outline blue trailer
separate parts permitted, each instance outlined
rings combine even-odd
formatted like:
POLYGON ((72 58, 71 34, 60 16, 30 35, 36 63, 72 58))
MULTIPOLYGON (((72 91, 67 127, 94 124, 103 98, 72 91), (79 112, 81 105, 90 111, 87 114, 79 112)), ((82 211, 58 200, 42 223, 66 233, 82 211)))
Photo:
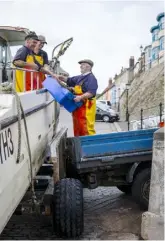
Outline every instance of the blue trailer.
POLYGON ((153 139, 154 133, 158 128, 153 129, 123 132, 76 137, 66 138, 66 141, 60 149, 63 157, 63 161, 60 160, 59 167, 63 175, 59 177, 59 181, 54 184, 54 191, 53 195, 54 205, 54 224, 56 231, 64 234, 68 237, 78 237, 83 231, 83 187, 93 189, 99 186, 115 186, 122 191, 133 196, 134 200, 139 203, 142 208, 147 209, 148 205, 151 169, 153 139), (68 223, 63 220, 68 220, 68 223))

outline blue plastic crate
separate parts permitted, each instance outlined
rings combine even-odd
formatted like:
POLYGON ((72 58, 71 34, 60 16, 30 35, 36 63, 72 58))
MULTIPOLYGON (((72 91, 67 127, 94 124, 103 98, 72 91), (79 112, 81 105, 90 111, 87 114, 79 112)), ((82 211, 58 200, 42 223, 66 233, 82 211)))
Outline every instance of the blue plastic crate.
POLYGON ((49 92, 53 97, 59 104, 63 105, 66 110, 71 113, 72 112, 81 106, 82 106, 83 103, 81 102, 75 102, 74 99, 75 95, 65 88, 60 85, 57 80, 56 80, 50 76, 49 76, 44 80, 43 84, 44 88, 48 90, 49 92))

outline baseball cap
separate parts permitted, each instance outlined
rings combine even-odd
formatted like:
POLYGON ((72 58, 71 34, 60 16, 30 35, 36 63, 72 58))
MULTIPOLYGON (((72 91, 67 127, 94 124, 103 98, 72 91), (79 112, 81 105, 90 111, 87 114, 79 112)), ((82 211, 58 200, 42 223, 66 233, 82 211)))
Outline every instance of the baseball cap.
POLYGON ((40 41, 44 43, 47 44, 45 36, 41 35, 38 35, 39 42, 40 41))

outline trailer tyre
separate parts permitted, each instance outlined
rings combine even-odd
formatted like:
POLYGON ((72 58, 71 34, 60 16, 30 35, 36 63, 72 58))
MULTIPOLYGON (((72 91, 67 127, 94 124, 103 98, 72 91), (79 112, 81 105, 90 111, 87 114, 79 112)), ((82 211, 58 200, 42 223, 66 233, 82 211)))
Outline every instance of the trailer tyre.
POLYGON ((132 186, 132 196, 135 201, 136 202, 142 207, 140 208, 146 209, 144 210, 148 209, 149 197, 150 186, 151 168, 147 168, 139 172, 136 176, 132 186))
POLYGON ((132 190, 132 186, 130 185, 121 185, 116 187, 118 188, 118 189, 123 192, 127 194, 131 194, 132 190))
POLYGON ((62 179, 56 183, 54 188, 53 205, 52 212, 53 210, 53 227, 55 231, 58 235, 67 237, 68 238, 74 238, 80 236, 83 231, 84 227, 83 208, 83 190, 81 182, 79 180, 75 179, 65 178, 67 179, 62 179))

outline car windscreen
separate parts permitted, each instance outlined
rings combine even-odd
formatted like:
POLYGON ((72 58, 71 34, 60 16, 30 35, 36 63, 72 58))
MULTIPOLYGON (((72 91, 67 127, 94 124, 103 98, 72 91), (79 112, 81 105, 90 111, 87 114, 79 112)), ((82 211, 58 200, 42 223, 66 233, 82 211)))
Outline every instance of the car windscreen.
POLYGON ((98 107, 102 110, 107 111, 108 109, 107 105, 102 103, 97 103, 97 107, 98 107))

